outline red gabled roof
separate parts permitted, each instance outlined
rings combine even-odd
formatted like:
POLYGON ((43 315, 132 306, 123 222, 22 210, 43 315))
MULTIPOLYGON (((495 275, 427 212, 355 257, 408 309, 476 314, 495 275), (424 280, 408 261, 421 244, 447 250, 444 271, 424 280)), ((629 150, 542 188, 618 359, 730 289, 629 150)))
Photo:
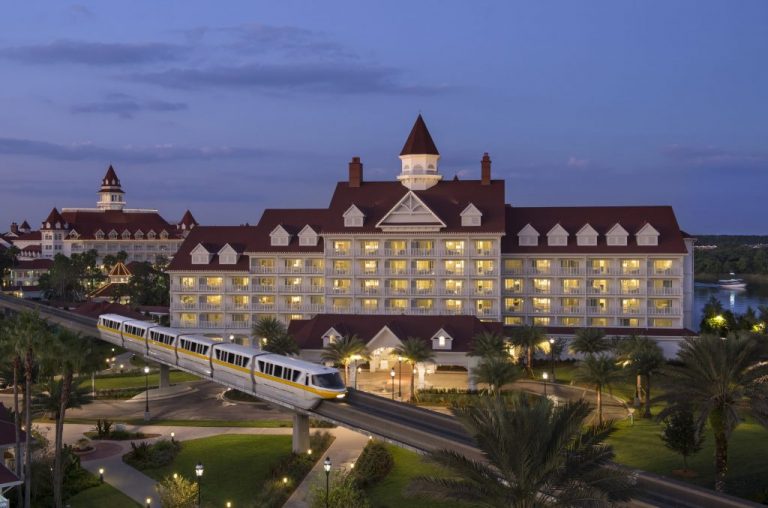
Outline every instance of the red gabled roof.
POLYGON ((367 343, 386 326, 403 341, 412 336, 427 341, 443 328, 453 339, 451 351, 460 352, 469 351, 470 344, 474 336, 482 332, 504 332, 501 323, 480 321, 477 317, 468 315, 446 316, 382 315, 319 314, 308 320, 291 320, 288 330, 301 349, 323 349, 322 336, 331 328, 344 335, 357 335, 362 341, 367 343))
POLYGON ((38 231, 31 231, 27 233, 23 233, 11 239, 12 242, 21 241, 38 241, 42 239, 41 231, 37 230, 38 231))
POLYGON ((649 253, 682 254, 687 252, 673 209, 669 206, 539 207, 515 207, 506 205, 506 235, 502 240, 502 252, 527 254, 538 253, 568 253, 579 254, 602 253, 649 253), (634 233, 640 230, 646 223, 651 224, 659 233, 658 246, 638 246, 634 233), (605 235, 617 222, 630 233, 626 246, 608 246, 605 235), (597 246, 577 246, 576 233, 588 222, 598 233, 597 246), (547 232, 558 223, 569 233, 567 246, 547 246, 547 232), (520 246, 517 235, 528 223, 540 234, 538 246, 520 246))
POLYGON ((229 244, 240 254, 244 252, 248 243, 258 229, 256 226, 198 226, 191 230, 168 266, 168 270, 201 271, 209 271, 213 269, 220 271, 248 272, 249 268, 249 257, 241 255, 235 265, 219 264, 218 252, 224 245, 229 244), (210 264, 191 264, 191 251, 201 243, 213 256, 210 264))
POLYGON ((16 264, 12 269, 15 270, 47 270, 51 268, 53 264, 53 259, 34 259, 32 260, 18 260, 16 264))
POLYGON ((25 219, 19 228, 20 229, 24 229, 31 230, 31 227, 25 219))
POLYGON ((113 192, 117 192, 122 193, 120 181, 112 165, 110 165, 103 179, 101 186, 103 191, 107 189, 113 192))
MULTIPOLYGON (((449 180, 440 182, 427 190, 413 191, 446 225, 440 232, 454 232, 471 233, 494 232, 503 233, 505 229, 505 184, 503 180, 494 180, 488 185, 482 185, 479 180, 449 180), (482 212, 481 226, 476 227, 461 226, 461 213, 471 202, 482 212)), ((338 182, 322 225, 324 232, 356 232, 380 231, 375 225, 410 191, 400 183, 395 181, 380 182, 364 182, 358 187, 350 187, 348 182, 338 182), (353 204, 365 214, 364 227, 345 227, 343 215, 353 204)))
POLYGON ((188 230, 191 226, 197 226, 198 224, 196 220, 194 218, 190 210, 186 210, 186 211, 182 218, 179 222, 178 224, 187 226, 188 230))
POLYGON ((77 307, 73 312, 82 315, 95 318, 102 314, 117 314, 134 319, 146 320, 146 317, 127 306, 116 303, 108 302, 86 302, 77 307))
POLYGON ((142 231, 146 240, 148 232, 153 230, 158 237, 164 229, 170 238, 179 238, 180 235, 175 224, 168 223, 158 212, 140 212, 117 210, 73 210, 64 210, 63 215, 69 225, 69 230, 75 230, 82 238, 94 238, 97 231, 101 230, 106 237, 113 228, 119 236, 127 229, 133 238, 137 231, 142 231))
POLYGON ((110 277, 115 276, 121 277, 124 276, 131 276, 132 274, 123 262, 118 262, 111 268, 108 274, 110 277))
POLYGON ((440 155, 431 136, 428 130, 421 114, 419 114, 405 143, 400 155, 423 154, 440 155))
POLYGON ((48 216, 43 222, 43 224, 50 224, 51 227, 55 227, 57 223, 62 227, 65 227, 66 221, 59 212, 55 206, 51 211, 48 216))

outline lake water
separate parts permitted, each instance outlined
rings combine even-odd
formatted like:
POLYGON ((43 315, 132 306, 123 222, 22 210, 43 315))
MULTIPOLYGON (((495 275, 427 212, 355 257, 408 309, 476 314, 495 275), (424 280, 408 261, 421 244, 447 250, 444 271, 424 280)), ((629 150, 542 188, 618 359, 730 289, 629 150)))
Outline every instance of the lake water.
POLYGON ((722 304, 725 309, 730 310, 736 314, 741 314, 750 306, 756 310, 759 305, 768 305, 768 285, 753 284, 749 284, 747 288, 743 290, 724 290, 713 284, 696 283, 694 287, 694 327, 697 328, 702 318, 702 312, 704 306, 711 296, 715 296, 722 304))

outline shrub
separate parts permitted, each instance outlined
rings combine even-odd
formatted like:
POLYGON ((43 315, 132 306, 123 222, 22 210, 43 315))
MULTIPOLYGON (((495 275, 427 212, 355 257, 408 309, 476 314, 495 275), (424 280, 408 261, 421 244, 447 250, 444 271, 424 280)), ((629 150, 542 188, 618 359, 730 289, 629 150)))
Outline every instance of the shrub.
POLYGON ((198 484, 179 475, 167 476, 160 481, 155 487, 158 495, 161 508, 194 508, 197 506, 198 488, 198 484))
POLYGON ((364 491, 359 485, 352 472, 349 473, 338 471, 331 476, 330 488, 328 490, 328 502, 326 506, 326 490, 325 479, 312 486, 310 494, 310 508, 324 508, 327 506, 330 508, 370 508, 370 503, 364 491))
POLYGON ((124 462, 139 470, 158 468, 170 464, 181 449, 181 444, 177 441, 164 440, 157 441, 153 444, 143 441, 137 444, 132 442, 131 445, 132 450, 123 457, 124 462))
POLYGON ((113 422, 105 419, 98 419, 96 423, 95 429, 96 433, 99 438, 104 438, 110 434, 112 430, 113 422))
POLYGON ((353 477, 361 488, 367 488, 377 483, 387 476, 391 471, 394 465, 394 460, 389 450, 380 441, 370 441, 364 449, 355 464, 353 472, 353 477))

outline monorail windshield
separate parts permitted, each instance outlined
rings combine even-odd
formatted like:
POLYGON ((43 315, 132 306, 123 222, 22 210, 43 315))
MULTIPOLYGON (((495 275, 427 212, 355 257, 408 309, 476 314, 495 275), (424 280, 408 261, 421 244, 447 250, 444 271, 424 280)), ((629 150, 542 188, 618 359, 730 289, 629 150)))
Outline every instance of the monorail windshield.
POLYGON ((311 379, 313 385, 321 388, 334 389, 343 389, 345 386, 343 382, 339 373, 327 373, 325 374, 313 375, 311 379))

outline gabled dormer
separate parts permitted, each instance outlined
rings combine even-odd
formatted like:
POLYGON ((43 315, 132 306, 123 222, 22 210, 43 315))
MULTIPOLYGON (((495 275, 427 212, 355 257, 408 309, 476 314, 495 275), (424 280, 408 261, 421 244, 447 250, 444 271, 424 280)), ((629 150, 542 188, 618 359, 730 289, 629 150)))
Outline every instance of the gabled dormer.
POLYGON ((434 212, 427 206, 421 198, 412 191, 409 191, 392 207, 375 226, 383 231, 438 231, 446 226, 445 222, 434 212))
POLYGON ((211 262, 213 255, 201 242, 190 252, 191 258, 191 264, 208 264, 211 262))
POLYGON ((223 265, 233 265, 237 263, 240 255, 230 244, 226 244, 218 251, 219 263, 223 265))
POLYGON ((128 229, 124 229, 121 235, 121 238, 124 240, 128 240, 131 238, 131 234, 129 230, 128 229))
POLYGON ((103 239, 105 236, 104 232, 100 229, 95 232, 94 237, 97 239, 103 239))
POLYGON ((577 241, 577 246, 596 246, 597 244, 598 233, 588 222, 576 233, 577 241))
POLYGON ((168 239, 169 235, 167 231, 166 230, 162 230, 160 233, 160 238, 163 239, 168 239))
POLYGON ((476 227, 481 226, 482 222, 482 213, 472 202, 460 213, 461 219, 461 225, 464 227, 476 227))
POLYGON ((569 233, 559 223, 552 227, 547 234, 547 238, 548 246, 567 246, 569 233))
POLYGON ((606 242, 608 246, 626 246, 629 233, 622 227, 620 223, 616 223, 606 234, 606 242))
POLYGON ((276 226, 270 234, 270 244, 273 246, 288 246, 292 235, 281 225, 276 226))
POLYGON ((518 233, 518 240, 520 246, 537 246, 538 242, 539 234, 537 230, 533 228, 530 224, 526 224, 518 233))
POLYGON ((144 238, 144 234, 143 231, 139 229, 134 234, 134 238, 137 240, 141 240, 144 238))
POLYGON ((118 235, 117 231, 113 229, 109 232, 108 237, 110 240, 114 240, 117 239, 118 235))
POLYGON ((151 230, 147 233, 147 237, 149 240, 153 240, 156 238, 156 234, 154 230, 150 229, 151 230))
POLYGON ((660 233, 649 223, 645 223, 643 227, 636 233, 636 240, 638 246, 657 246, 660 233))
POLYGON ((344 227, 361 227, 364 225, 365 215, 356 205, 352 204, 343 214, 344 222, 344 227))
POLYGON ((74 239, 78 239, 80 236, 80 234, 74 229, 69 232, 68 237, 74 239))
POLYGON ((316 246, 318 242, 318 233, 309 225, 305 225, 305 227, 300 231, 298 235, 299 239, 299 246, 316 246))
POLYGON ((322 335, 323 347, 325 347, 339 340, 343 335, 337 331, 334 327, 332 327, 322 335))
POLYGON ((433 350, 451 350, 452 348, 453 337, 442 328, 431 337, 432 347, 433 350))

